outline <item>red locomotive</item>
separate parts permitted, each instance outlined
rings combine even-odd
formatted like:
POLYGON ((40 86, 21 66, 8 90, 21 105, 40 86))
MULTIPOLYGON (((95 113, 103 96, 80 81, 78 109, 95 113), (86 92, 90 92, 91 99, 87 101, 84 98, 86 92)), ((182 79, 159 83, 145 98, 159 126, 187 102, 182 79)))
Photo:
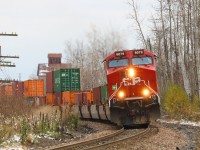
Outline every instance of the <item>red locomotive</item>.
POLYGON ((141 49, 142 50, 136 50, 118 51, 113 53, 105 58, 106 62, 107 78, 109 98, 108 100, 109 104, 110 112, 110 117, 111 121, 120 125, 129 125, 144 124, 148 124, 152 118, 154 120, 160 116, 160 99, 158 95, 156 76, 155 59, 155 55, 149 51, 141 49))

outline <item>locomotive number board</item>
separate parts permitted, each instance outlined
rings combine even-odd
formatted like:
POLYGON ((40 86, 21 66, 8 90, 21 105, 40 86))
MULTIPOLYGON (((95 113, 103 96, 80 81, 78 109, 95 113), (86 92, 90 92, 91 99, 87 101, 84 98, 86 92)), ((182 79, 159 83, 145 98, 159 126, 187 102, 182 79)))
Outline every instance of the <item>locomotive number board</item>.
POLYGON ((135 55, 143 55, 144 53, 144 51, 142 50, 134 50, 133 53, 135 55))
POLYGON ((118 57, 125 56, 127 54, 124 52, 115 52, 115 56, 118 57))

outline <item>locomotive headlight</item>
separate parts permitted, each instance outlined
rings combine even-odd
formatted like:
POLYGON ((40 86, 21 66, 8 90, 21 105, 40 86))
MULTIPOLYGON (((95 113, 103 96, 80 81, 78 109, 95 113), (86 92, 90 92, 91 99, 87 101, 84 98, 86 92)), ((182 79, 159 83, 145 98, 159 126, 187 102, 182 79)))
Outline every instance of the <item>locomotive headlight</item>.
POLYGON ((125 93, 123 91, 119 91, 117 95, 118 98, 121 99, 125 98, 125 93))
POLYGON ((133 78, 135 74, 134 69, 133 68, 129 68, 128 71, 128 76, 131 78, 133 78))
POLYGON ((151 92, 147 89, 145 89, 144 91, 143 89, 143 94, 144 96, 148 96, 150 93, 151 92))

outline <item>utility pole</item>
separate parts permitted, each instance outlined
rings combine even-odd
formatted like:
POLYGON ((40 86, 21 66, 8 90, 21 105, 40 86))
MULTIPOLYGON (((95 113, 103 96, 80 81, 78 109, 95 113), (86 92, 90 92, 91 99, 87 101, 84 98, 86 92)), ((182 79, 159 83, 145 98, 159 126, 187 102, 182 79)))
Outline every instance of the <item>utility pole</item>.
MULTIPOLYGON (((4 59, 9 58, 19 58, 19 56, 10 56, 6 55, 8 56, 4 55, 6 56, 2 55, 1 50, 1 45, 0 47, 0 67, 16 67, 15 64, 9 61, 4 61, 4 59)), ((15 33, 8 33, 10 34, 6 33, 0 33, 0 36, 19 36, 15 33)), ((0 79, 0 82, 4 82, 4 83, 15 81, 13 80, 4 80, 0 79)))
POLYGON ((19 58, 19 56, 3 56, 1 53, 1 45, 0 48, 0 67, 15 67, 15 64, 10 62, 11 61, 2 61, 6 58, 19 58))

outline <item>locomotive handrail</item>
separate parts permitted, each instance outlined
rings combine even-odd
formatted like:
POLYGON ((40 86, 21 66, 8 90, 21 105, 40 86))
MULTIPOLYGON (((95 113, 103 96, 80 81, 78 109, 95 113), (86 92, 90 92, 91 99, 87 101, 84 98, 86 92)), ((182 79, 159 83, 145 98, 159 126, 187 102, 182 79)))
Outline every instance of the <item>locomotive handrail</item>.
POLYGON ((109 108, 110 106, 110 101, 118 91, 121 87, 123 83, 124 82, 121 82, 119 88, 117 88, 109 98, 108 100, 109 102, 109 108))

